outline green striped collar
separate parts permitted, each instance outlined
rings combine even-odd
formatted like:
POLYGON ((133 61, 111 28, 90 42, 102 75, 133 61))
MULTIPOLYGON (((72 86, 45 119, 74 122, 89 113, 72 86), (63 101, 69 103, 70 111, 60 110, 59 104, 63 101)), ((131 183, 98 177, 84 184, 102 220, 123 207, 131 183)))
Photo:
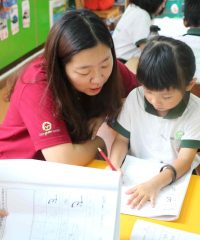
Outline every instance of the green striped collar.
POLYGON ((200 27, 198 28, 196 28, 192 27, 191 29, 190 27, 185 35, 191 35, 200 36, 200 27))

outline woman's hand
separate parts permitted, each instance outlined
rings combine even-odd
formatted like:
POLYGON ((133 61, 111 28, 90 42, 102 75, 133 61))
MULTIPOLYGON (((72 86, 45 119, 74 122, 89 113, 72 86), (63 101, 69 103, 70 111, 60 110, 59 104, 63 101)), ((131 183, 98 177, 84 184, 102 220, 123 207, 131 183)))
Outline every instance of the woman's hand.
POLYGON ((155 199, 157 195, 161 188, 154 180, 153 178, 152 180, 145 182, 134 187, 126 191, 126 194, 130 195, 130 197, 127 203, 130 207, 138 209, 142 208, 147 201, 150 201, 152 207, 156 206, 155 205, 155 199))

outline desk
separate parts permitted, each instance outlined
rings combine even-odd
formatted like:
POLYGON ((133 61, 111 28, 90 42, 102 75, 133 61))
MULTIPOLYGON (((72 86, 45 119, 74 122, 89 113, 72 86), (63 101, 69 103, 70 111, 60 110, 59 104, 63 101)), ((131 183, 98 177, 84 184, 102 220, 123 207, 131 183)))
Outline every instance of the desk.
MULTIPOLYGON (((137 219, 141 219, 152 222, 156 223, 170 227, 195 233, 200 234, 200 205, 200 176, 192 175, 186 196, 184 201, 179 219, 175 221, 168 222, 139 217, 122 214, 120 216, 120 240, 128 240, 130 237, 132 229, 134 224, 137 219)), ((87 166, 91 167, 100 168, 104 168, 107 164, 103 161, 99 160, 96 160, 87 166)))

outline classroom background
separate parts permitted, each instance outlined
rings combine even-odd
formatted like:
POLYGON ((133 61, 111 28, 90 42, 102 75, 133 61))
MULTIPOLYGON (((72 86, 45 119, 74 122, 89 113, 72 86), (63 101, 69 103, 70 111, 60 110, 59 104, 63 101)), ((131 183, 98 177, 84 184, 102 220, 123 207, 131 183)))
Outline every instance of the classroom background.
MULTIPOLYGON (((9 103, 5 101, 6 84, 15 72, 17 72, 24 64, 40 54, 43 50, 44 44, 49 31, 54 22, 62 15, 62 13, 68 9, 84 8, 82 0, 4 0, 4 10, 0 9, 0 106, 0 124, 3 119, 9 103)), ((168 0, 166 3, 166 7, 162 15, 154 19, 154 24, 159 26, 161 30, 159 32, 160 35, 175 36, 181 35, 185 33, 186 29, 183 24, 183 0, 168 0)), ((109 0, 104 2, 106 2, 112 5, 109 9, 98 10, 94 10, 95 13, 101 17, 111 31, 112 32, 124 11, 127 6, 127 0, 109 0)), ((134 73, 137 65, 137 59, 132 59, 126 64, 134 73)), ((194 90, 200 96, 200 89, 194 90)), ((88 1, 93 4, 99 1, 88 1)))
MULTIPOLYGON (((49 31, 54 22, 62 15, 62 13, 68 9, 83 8, 83 0, 42 0, 44 1, 36 0, 3 0, 4 4, 4 10, 0 9, 0 102, 1 106, 0 111, 0 123, 2 120, 8 105, 4 100, 5 84, 8 78, 12 78, 12 75, 26 63, 38 55, 43 51, 44 44, 49 31)), ((172 37, 180 36, 186 33, 187 29, 183 24, 183 0, 167 0, 165 10, 161 16, 154 18, 153 24, 158 25, 160 28, 159 34, 172 37)), ((109 9, 99 10, 94 10, 95 13, 101 17, 111 31, 112 32, 124 11, 127 6, 128 0, 107 0, 106 2, 113 5, 109 9)), ((136 71, 137 63, 137 59, 131 59, 126 65, 134 72, 136 71)), ((196 85, 193 91, 196 95, 200 96, 200 85, 196 85)), ((93 4, 99 1, 87 1, 93 4)))
MULTIPOLYGON (((9 0, 7 3, 7 10, 0 14, 0 81, 6 76, 9 75, 10 71, 14 71, 16 65, 37 53, 42 49, 50 28, 56 20, 66 9, 73 8, 82 8, 81 0, 42 0, 44 1, 37 0, 9 0)), ((160 26, 161 29, 160 34, 169 35, 171 36, 184 33, 185 29, 182 23, 182 12, 183 0, 168 0, 163 15, 155 19, 155 24, 160 26)), ((126 0, 116 0, 111 8, 107 10, 100 10, 96 12, 106 23, 111 30, 111 32, 126 7, 126 0)))

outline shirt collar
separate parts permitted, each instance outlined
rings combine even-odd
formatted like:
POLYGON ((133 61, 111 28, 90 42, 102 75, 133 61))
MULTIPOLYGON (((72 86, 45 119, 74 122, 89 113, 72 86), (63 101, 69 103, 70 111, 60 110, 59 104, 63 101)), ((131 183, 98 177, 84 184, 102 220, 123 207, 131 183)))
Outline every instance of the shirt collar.
MULTIPOLYGON (((188 91, 184 94, 183 98, 179 104, 172 109, 170 109, 168 113, 162 118, 167 119, 173 119, 177 118, 182 115, 186 108, 188 104, 190 96, 190 92, 188 91)), ((149 103, 145 97, 144 98, 144 105, 145 111, 151 114, 158 116, 157 111, 153 106, 153 105, 149 103)))
POLYGON ((191 35, 200 36, 200 28, 189 28, 186 34, 184 35, 191 35))

